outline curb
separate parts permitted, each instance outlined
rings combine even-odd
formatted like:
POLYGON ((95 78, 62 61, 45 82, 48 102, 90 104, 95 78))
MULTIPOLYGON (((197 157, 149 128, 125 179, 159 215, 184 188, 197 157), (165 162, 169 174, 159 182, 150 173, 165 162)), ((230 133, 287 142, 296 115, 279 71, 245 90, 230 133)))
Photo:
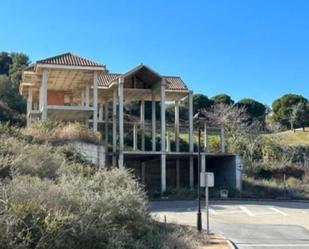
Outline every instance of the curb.
POLYGON ((230 248, 233 249, 238 249, 238 248, 235 244, 235 243, 228 239, 227 238, 227 242, 230 248))

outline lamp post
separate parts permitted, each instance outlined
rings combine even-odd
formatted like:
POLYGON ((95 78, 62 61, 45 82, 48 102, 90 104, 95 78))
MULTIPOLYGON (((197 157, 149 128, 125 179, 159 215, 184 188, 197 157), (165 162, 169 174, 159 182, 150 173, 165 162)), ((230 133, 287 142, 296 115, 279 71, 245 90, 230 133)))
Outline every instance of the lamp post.
POLYGON ((198 111, 194 116, 193 118, 198 124, 198 168, 197 187, 197 191, 198 203, 197 222, 197 227, 198 231, 200 231, 202 230, 202 226, 201 207, 201 203, 200 188, 200 184, 201 166, 201 162, 200 151, 201 143, 200 139, 201 133, 201 129, 200 125, 201 121, 205 121, 206 117, 205 116, 202 112, 198 111))

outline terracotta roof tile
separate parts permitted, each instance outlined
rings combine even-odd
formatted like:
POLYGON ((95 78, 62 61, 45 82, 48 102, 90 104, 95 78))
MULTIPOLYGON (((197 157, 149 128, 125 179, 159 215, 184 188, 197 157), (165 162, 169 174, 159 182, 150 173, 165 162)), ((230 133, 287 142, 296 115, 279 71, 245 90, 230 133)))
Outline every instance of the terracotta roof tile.
POLYGON ((110 73, 102 73, 99 75, 98 84, 100 86, 104 86, 108 87, 114 80, 118 79, 118 77, 122 74, 110 73))
MULTIPOLYGON (((167 83, 167 89, 170 90, 188 90, 187 86, 186 85, 179 76, 162 76, 166 79, 167 83)), ((97 85, 101 86, 108 87, 110 84, 121 76, 121 74, 113 73, 101 73, 99 77, 99 84, 97 85)))
POLYGON ((37 61, 37 64, 45 64, 58 65, 71 66, 98 67, 104 67, 105 69, 105 65, 95 62, 79 56, 75 55, 71 53, 66 53, 56 56, 52 57, 37 61))
POLYGON ((172 90, 188 90, 187 86, 186 85, 180 77, 176 76, 163 76, 166 80, 168 84, 166 85, 168 85, 167 89, 172 90))

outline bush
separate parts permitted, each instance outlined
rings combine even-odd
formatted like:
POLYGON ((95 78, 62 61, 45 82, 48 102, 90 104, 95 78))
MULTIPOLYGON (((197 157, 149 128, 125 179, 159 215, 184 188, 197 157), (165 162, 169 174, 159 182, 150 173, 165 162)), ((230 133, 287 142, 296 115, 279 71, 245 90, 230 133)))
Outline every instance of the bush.
POLYGON ((88 128, 88 127, 77 122, 73 123, 64 123, 48 121, 46 122, 35 122, 26 128, 22 131, 23 135, 32 139, 36 142, 40 143, 44 143, 48 142, 56 144, 61 144, 67 142, 78 141, 91 143, 98 144, 100 143, 101 137, 99 132, 94 132, 88 128))
POLYGON ((113 170, 109 171, 100 171, 88 176, 65 174, 60 178, 58 183, 45 179, 28 176, 18 176, 2 187, 0 191, 1 201, 1 210, 5 210, 0 215, 1 232, 0 241, 3 248, 120 248, 159 248, 161 244, 159 227, 152 222, 147 212, 147 204, 145 195, 130 173, 120 170, 113 170))

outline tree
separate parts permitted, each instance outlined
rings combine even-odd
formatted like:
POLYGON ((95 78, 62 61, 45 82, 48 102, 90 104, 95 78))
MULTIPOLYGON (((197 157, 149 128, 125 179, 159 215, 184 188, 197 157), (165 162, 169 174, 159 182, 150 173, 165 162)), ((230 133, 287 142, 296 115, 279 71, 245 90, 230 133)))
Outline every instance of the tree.
POLYGON ((232 99, 229 95, 225 94, 219 94, 214 96, 210 99, 215 103, 213 104, 220 104, 220 103, 228 105, 234 104, 234 100, 232 100, 232 99))
POLYGON ((253 99, 247 98, 246 98, 237 102, 236 105, 240 107, 244 107, 245 108, 251 122, 255 120, 260 120, 258 121, 264 122, 265 121, 266 111, 267 110, 265 105, 253 99))
POLYGON ((273 115, 274 120, 282 125, 287 128, 292 125, 291 124, 290 120, 292 115, 293 109, 293 107, 297 106, 300 103, 307 104, 308 100, 302 96, 301 95, 291 94, 287 94, 277 99, 272 103, 273 115))
POLYGON ((28 66, 29 62, 28 56, 22 53, 11 53, 9 54, 5 52, 1 52, 0 55, 0 99, 5 103, 6 103, 9 108, 20 113, 24 113, 26 109, 26 104, 24 99, 19 93, 19 85, 21 78, 22 71, 28 66))
POLYGON ((293 106, 292 109, 290 117, 290 121, 291 129, 295 131, 295 128, 300 128, 300 126, 304 130, 307 125, 309 125, 309 103, 307 103, 299 102, 298 104, 293 106))
MULTIPOLYGON (((213 103, 213 101, 209 99, 206 95, 200 94, 194 94, 193 97, 193 113, 195 113, 199 110, 203 109, 207 109, 211 107, 213 103)), ((188 97, 184 100, 183 104, 187 109, 189 105, 188 101, 188 97)))

